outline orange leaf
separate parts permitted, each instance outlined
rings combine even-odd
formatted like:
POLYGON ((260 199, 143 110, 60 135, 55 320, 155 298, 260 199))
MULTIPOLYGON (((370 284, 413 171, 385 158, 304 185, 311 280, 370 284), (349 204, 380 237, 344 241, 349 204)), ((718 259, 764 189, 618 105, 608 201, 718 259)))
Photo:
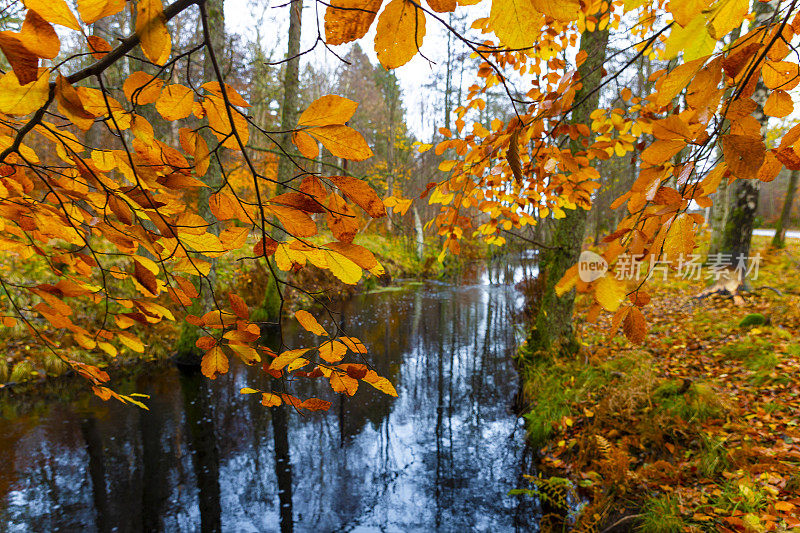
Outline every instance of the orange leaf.
POLYGON ((335 363, 342 360, 347 351, 347 347, 342 343, 335 340, 330 340, 320 345, 319 350, 320 357, 328 363, 335 363))
POLYGON ((309 398, 301 403, 300 408, 304 408, 313 411, 326 411, 331 407, 331 402, 323 400, 316 398, 309 398))
POLYGON ((340 196, 336 194, 331 194, 328 201, 328 211, 326 215, 328 226, 336 239, 344 242, 351 243, 359 229, 359 225, 355 214, 340 196))
POLYGON ((320 336, 328 336, 327 332, 310 313, 304 310, 299 310, 295 313, 295 317, 303 328, 313 334, 320 336))
POLYGON ((599 280, 595 286, 594 291, 595 300, 606 310, 612 312, 616 312, 627 295, 627 288, 614 277, 609 274, 599 280))
POLYGON ((204 375, 210 379, 216 379, 217 375, 227 373, 229 367, 228 364, 228 359, 223 352, 222 348, 218 346, 215 346, 207 351, 203 357, 201 363, 201 370, 204 375))
POLYGON ((39 74, 38 63, 38 57, 30 52, 24 45, 19 38, 19 34, 3 30, 0 34, 0 48, 3 52, 17 77, 19 81, 20 85, 26 85, 36 80, 39 74))
POLYGON ((78 11, 81 17, 86 24, 91 24, 100 19, 120 12, 125 6, 125 0, 77 0, 78 11))
POLYGON ((28 51, 42 58, 52 59, 57 55, 60 50, 60 40, 52 25, 39 15, 36 11, 28 10, 19 35, 19 39, 28 51))
POLYGON ((64 77, 59 74, 56 81, 56 97, 59 111, 72 121, 76 126, 85 131, 91 128, 94 122, 94 115, 90 113, 85 109, 81 100, 75 88, 64 77))
POLYGON ((163 84, 162 80, 142 71, 138 71, 131 74, 126 80, 123 85, 123 91, 127 99, 133 103, 139 105, 143 105, 155 102, 161 94, 163 84))
POLYGON ((156 109, 165 120, 172 121, 182 119, 189 116, 192 112, 192 107, 194 100, 194 94, 192 90, 180 84, 175 84, 167 86, 163 89, 156 103, 156 109))
POLYGON ((373 218, 378 218, 386 216, 386 210, 383 203, 373 189, 365 182, 356 178, 348 176, 330 176, 329 179, 349 198, 358 205, 373 218))
POLYGON ((645 340, 647 329, 646 323, 643 315, 638 307, 631 307, 623 321, 623 331, 628 339, 635 344, 642 344, 645 340))
POLYGON ((44 69, 38 78, 25 85, 20 85, 16 71, 9 71, 0 78, 0 113, 26 115, 37 110, 46 103, 49 92, 49 72, 44 69))
POLYGON ((773 117, 780 118, 784 117, 792 113, 794 106, 792 98, 786 91, 778 89, 772 92, 765 103, 763 110, 765 114, 773 117))
POLYGON ((742 135, 723 135, 722 140, 723 152, 728 169, 732 172, 735 177, 745 179, 755 178, 764 161, 766 153, 766 148, 762 138, 742 135))
POLYGON ((261 402, 263 406, 270 407, 276 407, 281 405, 282 403, 280 396, 270 393, 262 393, 262 398, 261 402))
POLYGON ((156 277, 150 270, 146 268, 138 261, 134 260, 134 277, 141 285, 154 295, 158 295, 158 286, 156 277))
POLYGON ((232 293, 228 293, 229 298, 233 312, 240 318, 244 320, 249 320, 250 313, 248 308, 244 300, 239 296, 232 293))
POLYGON ((418 52, 426 32, 424 13, 408 0, 392 0, 380 15, 376 29, 375 48, 379 62, 387 69, 392 69, 402 66, 411 60, 418 52))
POLYGON ((298 126, 315 127, 333 125, 344 125, 353 115, 359 104, 347 98, 330 94, 321 97, 312 102, 307 109, 303 112, 298 120, 298 126))
POLYGON ((325 17, 325 33, 326 43, 330 45, 338 45, 354 41, 365 36, 376 16, 382 4, 382 0, 332 0, 326 10, 325 17))
POLYGON ((296 349, 283 352, 272 361, 269 367, 272 370, 281 370, 290 363, 304 355, 304 354, 310 350, 308 347, 304 349, 296 349))
POLYGON ((112 50, 111 46, 106 40, 101 37, 93 35, 89 35, 87 38, 92 57, 98 60, 102 59, 106 54, 112 50))
POLYGON ((329 377, 329 381, 332 388, 336 393, 344 393, 349 396, 353 396, 357 390, 358 386, 358 381, 352 378, 345 373, 341 373, 336 371, 332 371, 329 377))
POLYGON ((441 13, 451 12, 455 10, 457 4, 456 0, 427 0, 428 5, 430 6, 432 10, 441 13))
POLYGON ((79 22, 68 6, 65 0, 24 0, 25 6, 30 10, 36 11, 44 19, 54 24, 58 24, 77 31, 81 31, 81 27, 79 22))
POLYGON ((346 159, 356 161, 361 161, 367 159, 373 155, 373 153, 360 133, 350 127, 343 125, 327 125, 329 126, 316 127, 305 130, 309 135, 321 142, 332 155, 346 159))

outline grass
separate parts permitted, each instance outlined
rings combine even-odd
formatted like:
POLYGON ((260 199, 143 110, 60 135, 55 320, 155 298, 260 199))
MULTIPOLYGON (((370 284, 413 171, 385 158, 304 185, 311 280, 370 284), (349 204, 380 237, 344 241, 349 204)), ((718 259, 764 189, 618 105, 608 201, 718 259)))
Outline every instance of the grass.
POLYGON ((680 532, 686 524, 682 518, 678 507, 678 503, 675 497, 667 495, 659 495, 661 496, 652 497, 645 501, 643 505, 638 530, 643 533, 671 533, 680 532))

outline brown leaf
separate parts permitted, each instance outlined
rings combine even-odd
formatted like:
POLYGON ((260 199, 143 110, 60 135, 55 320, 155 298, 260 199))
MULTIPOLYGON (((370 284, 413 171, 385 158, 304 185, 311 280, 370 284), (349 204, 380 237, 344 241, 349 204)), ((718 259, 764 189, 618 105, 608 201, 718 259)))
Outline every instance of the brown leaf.
POLYGON ((373 189, 365 182, 356 178, 348 176, 330 176, 329 179, 349 198, 363 209, 371 218, 379 218, 386 215, 386 210, 383 203, 373 189))
POLYGON ((723 152, 727 166, 736 178, 745 179, 755 178, 764 161, 766 153, 766 148, 763 139, 759 137, 755 137, 739 135, 724 135, 722 139, 723 152))

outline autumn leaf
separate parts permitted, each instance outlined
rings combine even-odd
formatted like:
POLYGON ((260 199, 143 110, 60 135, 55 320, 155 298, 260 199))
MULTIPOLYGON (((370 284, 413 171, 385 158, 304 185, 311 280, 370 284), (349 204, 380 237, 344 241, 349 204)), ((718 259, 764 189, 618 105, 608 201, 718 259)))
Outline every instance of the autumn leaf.
POLYGON ((136 20, 136 32, 140 37, 141 48, 149 60, 158 65, 164 65, 171 54, 171 37, 164 22, 163 11, 163 5, 161 0, 138 0, 136 4, 137 11, 136 20))
POLYGON ((298 126, 308 127, 334 125, 343 125, 352 117, 358 106, 358 104, 350 99, 335 95, 325 95, 313 101, 305 111, 303 112, 298 120, 298 126))
POLYGON ((568 22, 579 19, 578 18, 581 7, 578 0, 533 0, 532 2, 535 9, 547 16, 551 17, 557 21, 568 22))
POLYGON ((26 85, 37 79, 39 71, 38 65, 39 65, 38 57, 27 49, 21 41, 18 34, 7 31, 0 31, 0 48, 3 52, 17 77, 21 85, 26 85))
POLYGON ((369 370, 363 380, 378 390, 390 396, 397 397, 398 395, 395 388, 387 378, 379 376, 374 370, 369 370))
POLYGON ((156 102, 156 109, 165 120, 172 121, 182 119, 188 117, 192 112, 192 105, 194 101, 194 94, 192 90, 182 85, 174 84, 163 88, 162 92, 156 102))
POLYGON ((355 214, 346 203, 343 198, 336 194, 331 194, 328 201, 326 219, 329 227, 335 238, 342 242, 351 243, 359 229, 359 224, 355 214))
POLYGON ((60 50, 60 40, 54 28, 43 18, 35 11, 29 10, 26 14, 19 36, 20 41, 27 50, 39 57, 51 59, 56 57, 60 50))
POLYGON ((129 75, 123 84, 123 91, 127 99, 133 103, 139 105, 143 105, 156 102, 160 96, 163 84, 163 80, 141 71, 137 71, 129 75))
POLYGON ((333 391, 337 393, 344 393, 350 396, 354 395, 358 388, 358 381, 352 378, 345 373, 334 371, 332 371, 328 379, 333 391))
POLYGON ((304 310, 299 310, 295 312, 295 317, 303 328, 307 331, 315 335, 322 336, 328 336, 327 332, 310 313, 304 310))
POLYGON ((201 361, 201 370, 204 375, 210 379, 216 379, 217 375, 227 373, 229 367, 228 358, 225 356, 221 347, 215 346, 205 353, 201 361))
POLYGON ((37 80, 21 86, 14 71, 10 71, 0 77, 0 113, 26 115, 37 110, 46 103, 49 93, 49 71, 42 69, 37 80))
POLYGON ((250 313, 248 308, 243 298, 233 293, 229 293, 228 295, 232 310, 237 316, 243 320, 249 320, 250 313))
POLYGON ((360 133, 350 127, 343 125, 331 125, 312 128, 305 131, 311 136, 323 144, 328 150, 334 156, 355 161, 362 161, 371 157, 373 153, 360 133))
POLYGON ((436 12, 441 13, 453 12, 456 8, 457 4, 456 0, 426 0, 431 9, 436 12))
POLYGON ((91 24, 102 18, 113 15, 123 10, 125 6, 125 0, 77 0, 78 11, 81 18, 86 24, 91 24))
POLYGON ((333 0, 326 9, 325 16, 325 40, 328 45, 337 45, 351 42, 365 36, 376 16, 382 4, 382 0, 333 0))
POLYGON ((329 176, 328 179, 336 185, 346 196, 360 207, 373 218, 378 218, 386 216, 386 210, 383 203, 375 192, 366 182, 350 176, 329 176))
POLYGON ((347 284, 356 284, 361 279, 363 272, 355 263, 340 253, 333 251, 324 251, 323 253, 327 261, 328 269, 340 280, 347 284))
POLYGON ((747 179, 755 178, 764 161, 766 153, 766 149, 763 138, 740 135, 731 135, 721 136, 723 153, 728 168, 736 178, 747 179))
POLYGON ((269 367, 272 370, 281 370, 295 360, 301 357, 311 349, 309 348, 302 349, 297 349, 285 351, 276 357, 271 363, 269 367))
POLYGON ((280 396, 272 393, 263 393, 262 396, 261 404, 267 407, 276 407, 281 405, 282 403, 280 396))
POLYGON ((25 7, 36 12, 43 18, 51 23, 60 25, 76 31, 81 31, 81 27, 79 22, 68 6, 65 0, 24 0, 25 7))
POLYGON ((543 17, 536 8, 534 0, 492 0, 489 25, 503 44, 509 48, 520 49, 532 46, 543 26, 543 17))
POLYGON ((646 337, 647 329, 644 317, 638 307, 631 307, 623 320, 623 332, 629 340, 635 344, 643 344, 646 337))
POLYGON ((419 50, 426 32, 425 24, 426 22, 424 13, 408 0, 391 0, 380 15, 376 29, 375 48, 379 62, 387 69, 397 68, 405 64, 413 58, 419 50))
POLYGON ((775 89, 767 99, 764 105, 763 110, 765 114, 773 117, 782 118, 792 113, 794 109, 794 106, 792 98, 786 91, 779 89, 775 89))
POLYGON ((627 295, 627 290, 625 286, 613 276, 607 275, 598 280, 594 288, 594 296, 596 301, 606 310, 612 312, 616 312, 627 295))
POLYGON ((93 35, 88 35, 87 40, 92 57, 98 60, 103 59, 112 49, 111 45, 106 40, 101 37, 93 35))
POLYGON ((341 342, 334 340, 330 340, 320 345, 319 350, 320 357, 328 363, 335 363, 342 360, 347 351, 347 347, 341 342))

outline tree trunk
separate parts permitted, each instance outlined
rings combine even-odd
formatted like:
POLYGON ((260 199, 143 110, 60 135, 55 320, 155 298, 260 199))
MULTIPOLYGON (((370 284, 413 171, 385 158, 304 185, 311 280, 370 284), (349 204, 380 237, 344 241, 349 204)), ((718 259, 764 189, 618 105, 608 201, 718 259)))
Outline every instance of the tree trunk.
MULTIPOLYGON (((586 226, 587 212, 581 206, 573 210, 566 210, 565 218, 555 221, 550 246, 540 252, 539 292, 540 296, 525 348, 532 354, 554 350, 573 355, 579 348, 572 329, 572 319, 574 300, 574 290, 558 298, 555 292, 555 286, 565 273, 567 269, 577 262, 580 254, 586 226)), ((582 86, 575 96, 575 102, 581 102, 572 110, 571 123, 576 124, 590 123, 590 113, 596 109, 599 103, 600 91, 592 92, 601 82, 609 34, 608 29, 593 31, 585 31, 581 36, 580 49, 589 55, 577 70, 582 86)), ((585 151, 579 139, 570 142, 570 149, 573 154, 585 151)))
POLYGON ((785 233, 790 220, 791 211, 800 176, 800 171, 794 169, 790 175, 788 187, 781 213, 772 242, 773 248, 783 248, 785 245, 785 233))
MULTIPOLYGON (((205 45, 211 48, 218 62, 223 60, 225 53, 225 39, 224 0, 205 0, 204 7, 205 21, 199 26, 204 35, 207 24, 208 41, 205 45)), ((198 214, 211 224, 209 229, 215 233, 220 232, 210 208, 210 197, 219 187, 222 181, 222 170, 218 159, 212 154, 207 172, 202 181, 209 186, 200 188, 198 194, 198 214)), ((175 353, 176 359, 186 364, 200 364, 201 353, 195 344, 200 335, 200 329, 184 321, 182 325, 175 353)), ((205 258, 212 264, 207 280, 197 277, 196 282, 200 296, 191 306, 190 311, 200 316, 213 305, 213 287, 216 276, 216 259, 205 258)), ((203 65, 203 81, 222 81, 217 79, 211 53, 206 49, 203 65)), ((201 134, 210 148, 218 142, 209 129, 204 127, 201 134)))
MULTIPOLYGON (((281 132, 279 142, 284 150, 291 151, 291 135, 289 131, 297 126, 298 114, 299 74, 299 62, 302 16, 302 0, 298 0, 290 3, 290 15, 288 33, 288 39, 283 88, 283 99, 281 107, 281 119, 280 128, 281 132)), ((278 162, 277 176, 279 181, 283 183, 290 179, 294 175, 292 159, 282 154, 278 162)), ((276 193, 280 192, 280 185, 276 193)))

